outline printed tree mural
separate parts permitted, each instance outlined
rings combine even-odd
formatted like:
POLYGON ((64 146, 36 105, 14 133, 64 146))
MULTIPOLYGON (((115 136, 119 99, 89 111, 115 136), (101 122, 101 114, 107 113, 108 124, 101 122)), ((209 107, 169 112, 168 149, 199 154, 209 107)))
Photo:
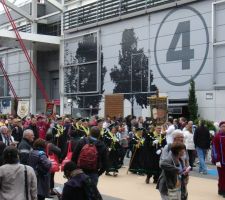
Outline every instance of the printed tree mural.
MULTIPOLYGON (((76 55, 75 58, 80 65, 79 66, 69 67, 65 71, 65 91, 68 93, 73 93, 82 92, 92 92, 98 90, 97 85, 97 63, 95 62, 87 64, 81 64, 91 62, 97 60, 97 41, 96 37, 92 34, 87 35, 83 36, 83 40, 78 43, 78 47, 76 51, 76 55)), ((77 102, 79 108, 91 108, 89 107, 98 108, 99 104, 102 98, 103 89, 104 79, 106 73, 106 69, 103 65, 103 53, 101 53, 101 87, 99 93, 94 93, 97 95, 93 95, 88 96, 87 94, 74 96, 70 97, 77 102)))
MULTIPOLYGON (((130 94, 125 94, 125 99, 129 100, 133 104, 135 98, 137 103, 143 108, 147 106, 147 99, 148 93, 140 93, 148 91, 148 59, 144 52, 143 48, 141 49, 137 49, 137 37, 136 37, 133 29, 125 29, 122 35, 121 51, 119 53, 119 63, 120 67, 114 66, 110 73, 111 79, 115 84, 114 93, 132 93, 130 94)), ((150 91, 155 91, 157 90, 156 86, 152 84, 153 80, 153 74, 150 70, 150 91)))

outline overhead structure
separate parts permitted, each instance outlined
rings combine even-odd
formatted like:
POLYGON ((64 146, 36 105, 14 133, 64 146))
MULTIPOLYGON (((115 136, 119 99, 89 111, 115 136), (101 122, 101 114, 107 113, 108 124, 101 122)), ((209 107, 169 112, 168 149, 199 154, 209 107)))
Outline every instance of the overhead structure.
POLYGON ((15 23, 11 15, 8 7, 6 3, 6 0, 0 0, 2 4, 6 14, 12 27, 14 32, 15 32, 16 36, 21 48, 23 51, 27 60, 32 71, 34 76, 35 76, 37 83, 38 86, 40 90, 42 95, 46 102, 50 101, 49 100, 47 93, 43 84, 41 81, 39 76, 30 56, 22 39, 19 32, 18 31, 15 23))
POLYGON ((3 0, 2 0, 1 0, 2 4, 4 3, 4 4, 11 9, 22 16, 28 20, 32 22, 34 22, 34 18, 26 12, 19 7, 18 7, 12 3, 7 0, 4 0, 4 1, 3 3, 3 0))
POLYGON ((62 4, 61 4, 55 0, 47 0, 47 1, 60 11, 63 12, 64 9, 63 8, 62 4))

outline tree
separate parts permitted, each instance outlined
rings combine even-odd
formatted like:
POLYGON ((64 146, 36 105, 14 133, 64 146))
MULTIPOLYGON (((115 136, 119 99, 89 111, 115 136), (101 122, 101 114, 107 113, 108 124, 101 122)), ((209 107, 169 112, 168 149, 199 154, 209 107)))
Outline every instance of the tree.
POLYGON ((125 99, 129 100, 133 105, 134 97, 136 100, 137 104, 141 106, 142 108, 147 106, 147 98, 148 94, 146 93, 148 90, 148 78, 150 78, 150 91, 156 91, 156 86, 152 84, 153 80, 153 74, 150 69, 150 77, 148 77, 148 58, 144 53, 144 49, 137 49, 137 37, 136 37, 133 29, 125 29, 122 35, 121 51, 119 51, 119 63, 120 67, 115 66, 111 70, 110 76, 112 81, 115 83, 115 87, 113 91, 115 93, 128 93, 124 95, 125 99))
MULTIPOLYGON (((97 40, 94 34, 89 34, 84 36, 83 35, 83 40, 78 42, 78 46, 76 50, 76 54, 75 58, 77 61, 78 65, 71 67, 66 68, 65 73, 65 91, 68 93, 91 92, 98 91, 97 78, 97 63, 94 61, 97 61, 97 40)), ((101 53, 101 82, 100 91, 93 93, 90 95, 86 94, 78 95, 72 95, 71 98, 77 102, 79 108, 91 108, 89 107, 98 108, 99 104, 102 98, 104 79, 106 72, 106 67, 103 66, 103 53, 101 53)), ((94 108, 93 111, 97 111, 94 108)))
POLYGON ((195 121, 198 117, 198 107, 197 100, 195 92, 195 84, 194 80, 191 80, 190 84, 189 95, 188 103, 188 107, 190 118, 190 120, 195 121))
MULTIPOLYGON (((91 105, 93 107, 93 111, 92 114, 96 114, 98 113, 96 109, 94 108, 99 108, 99 103, 101 102, 102 96, 102 95, 104 92, 103 85, 104 87, 104 78, 107 71, 105 66, 103 66, 103 53, 101 53, 101 81, 100 92, 96 94, 89 95, 77 96, 76 100, 79 108, 90 108, 91 105)), ((87 89, 92 89, 89 87, 94 87, 89 85, 94 85, 93 79, 97 78, 97 74, 94 72, 91 73, 90 71, 88 72, 86 72, 90 75, 85 84, 82 87, 84 92, 87 89)), ((86 73, 85 70, 84 73, 86 73)))

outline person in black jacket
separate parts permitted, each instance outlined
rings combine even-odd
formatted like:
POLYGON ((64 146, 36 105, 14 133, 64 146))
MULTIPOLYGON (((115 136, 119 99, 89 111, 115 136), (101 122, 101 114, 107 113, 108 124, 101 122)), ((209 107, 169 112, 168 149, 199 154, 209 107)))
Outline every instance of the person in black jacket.
POLYGON ((13 136, 15 141, 20 142, 21 142, 21 141, 23 137, 23 131, 20 125, 20 119, 14 119, 13 121, 12 132, 12 136, 13 136))
POLYGON ((71 162, 66 163, 64 169, 64 175, 68 180, 64 185, 62 195, 58 195, 59 199, 62 200, 72 200, 70 199, 83 200, 89 199, 96 200, 102 200, 102 198, 96 186, 96 185, 93 184, 91 180, 81 169, 77 169, 76 165, 74 162, 70 161, 71 162))
POLYGON ((1 140, 0 143, 0 166, 2 166, 4 162, 3 161, 3 152, 6 147, 6 146, 1 140))
POLYGON ((73 129, 74 130, 71 130, 70 134, 70 138, 67 142, 66 144, 66 148, 65 148, 63 153, 62 151, 62 155, 61 157, 63 161, 67 155, 69 146, 70 143, 71 147, 71 150, 73 153, 77 145, 81 138, 80 137, 79 132, 77 132, 77 131, 73 129))
POLYGON ((90 143, 94 143, 97 149, 98 154, 98 158, 97 169, 93 171, 89 171, 85 170, 84 171, 92 180, 95 185, 97 185, 98 181, 98 177, 102 175, 105 171, 107 168, 107 150, 105 144, 101 141, 97 139, 100 137, 100 131, 98 127, 95 126, 91 128, 90 132, 90 136, 86 138, 81 139, 77 145, 73 153, 72 157, 72 161, 76 163, 77 164, 80 153, 85 144, 87 144, 87 139, 90 143))
MULTIPOLYGON (((48 148, 48 153, 49 155, 54 154, 57 156, 58 160, 58 162, 61 156, 61 149, 55 145, 53 143, 53 135, 51 133, 47 133, 46 136, 47 145, 46 148, 48 148)), ((51 172, 50 177, 50 195, 55 195, 57 194, 53 191, 54 185, 54 177, 55 173, 53 172, 51 172)))
POLYGON ((31 121, 30 125, 25 129, 31 129, 33 131, 34 135, 34 140, 38 139, 39 137, 38 129, 36 125, 37 121, 35 117, 34 116, 31 120, 31 121))
POLYGON ((37 188, 38 200, 45 200, 46 197, 49 197, 50 183, 50 176, 51 162, 47 157, 46 152, 45 154, 46 146, 46 141, 40 138, 35 141, 33 146, 34 148, 35 149, 31 151, 29 155, 29 166, 31 166, 34 170, 37 176, 37 188))
POLYGON ((20 160, 20 163, 23 164, 27 165, 28 164, 29 156, 30 152, 33 150, 32 145, 34 139, 34 135, 32 130, 28 129, 26 129, 23 133, 23 138, 18 147, 20 160))
POLYGON ((207 127, 205 127, 205 122, 201 120, 200 125, 198 128, 196 128, 194 135, 194 143, 196 147, 197 155, 198 153, 199 163, 199 173, 207 174, 207 167, 205 162, 206 154, 207 156, 207 151, 210 147, 210 133, 207 127))

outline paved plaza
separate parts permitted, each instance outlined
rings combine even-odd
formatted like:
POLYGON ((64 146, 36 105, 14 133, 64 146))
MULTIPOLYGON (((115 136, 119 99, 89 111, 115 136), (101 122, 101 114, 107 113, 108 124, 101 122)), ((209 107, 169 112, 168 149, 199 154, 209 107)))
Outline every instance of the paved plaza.
MULTIPOLYGON (((125 167, 120 169, 118 177, 109 177, 104 175, 100 178, 99 182, 98 187, 102 195, 104 200, 160 200, 160 196, 158 190, 155 189, 156 185, 152 183, 148 185, 145 184, 145 176, 139 176, 131 174, 127 174, 127 167, 125 167)), ((209 175, 202 175, 197 172, 197 166, 191 174, 188 186, 189 196, 189 200, 217 200, 224 199, 217 195, 217 175, 215 167, 209 164, 208 171, 209 175)), ((61 185, 66 181, 63 177, 62 173, 57 173, 55 180, 61 185)))

